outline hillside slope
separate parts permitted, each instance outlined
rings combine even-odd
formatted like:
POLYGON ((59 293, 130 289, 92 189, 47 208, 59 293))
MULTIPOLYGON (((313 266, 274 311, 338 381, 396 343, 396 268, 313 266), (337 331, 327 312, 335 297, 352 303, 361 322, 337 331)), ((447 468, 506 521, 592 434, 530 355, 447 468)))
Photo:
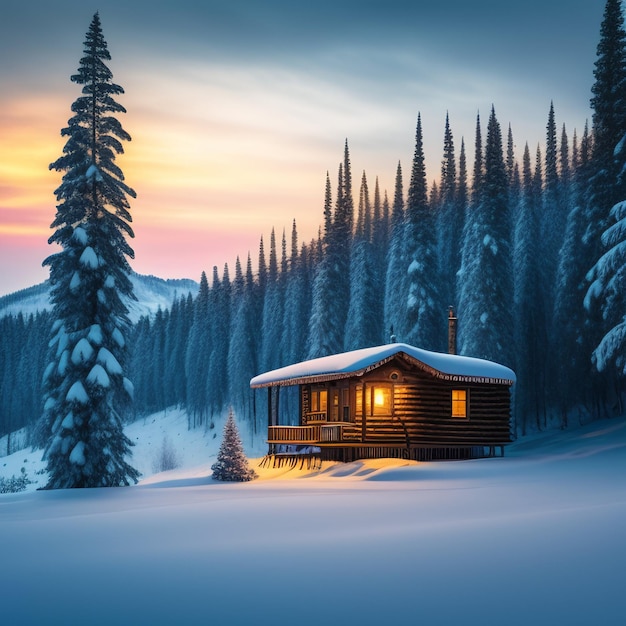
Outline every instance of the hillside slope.
MULTIPOLYGON (((160 308, 165 309, 169 308, 174 300, 189 293, 196 294, 198 289, 198 283, 190 279, 163 279, 150 275, 142 275, 134 273, 131 276, 137 301, 131 301, 127 303, 131 320, 135 321, 142 316, 153 314, 160 308)), ((37 285, 0 297, 0 317, 22 313, 25 317, 50 308, 50 285, 48 280, 37 285)))

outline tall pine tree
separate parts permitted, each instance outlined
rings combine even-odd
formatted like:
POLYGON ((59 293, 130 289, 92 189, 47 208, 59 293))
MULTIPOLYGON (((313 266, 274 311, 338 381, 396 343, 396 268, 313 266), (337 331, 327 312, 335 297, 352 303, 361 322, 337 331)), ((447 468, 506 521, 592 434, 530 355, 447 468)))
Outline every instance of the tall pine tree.
POLYGON ((460 266, 460 255, 465 209, 464 201, 460 201, 457 191, 457 172, 453 138, 448 115, 446 114, 444 137, 444 151, 441 172, 441 205, 437 217, 438 222, 439 250, 438 254, 439 264, 439 274, 441 278, 441 291, 444 304, 455 305, 456 285, 456 275, 460 266))
POLYGON ((599 345, 594 354, 596 368, 600 375, 596 377, 595 394, 599 411, 605 410, 614 386, 617 371, 623 372, 623 358, 619 352, 625 344, 623 339, 626 302, 624 295, 624 255, 621 251, 624 239, 624 217, 623 202, 626 197, 626 178, 623 174, 626 157, 626 37, 622 4, 619 0, 607 0, 601 30, 594 73, 595 81, 592 89, 593 127, 594 144, 587 210, 588 227, 584 243, 593 268, 586 277, 592 282, 585 304, 588 326, 593 332, 592 339, 593 345, 599 345), (616 364, 617 368, 608 368, 606 364, 616 364))
POLYGON ((380 334, 378 310, 378 302, 380 295, 375 280, 375 253, 371 242, 372 219, 370 201, 366 175, 363 171, 360 193, 358 216, 351 257, 350 274, 349 306, 344 338, 344 350, 351 350, 378 345, 380 341, 380 334))
POLYGON ((526 144, 523 159, 523 186, 515 229, 515 242, 513 262, 514 272, 514 303, 516 350, 516 372, 519 384, 515 395, 517 427, 521 435, 525 435, 530 424, 542 429, 545 415, 544 398, 544 378, 546 370, 545 355, 545 346, 547 342, 545 307, 540 250, 540 229, 539 225, 541 202, 541 161, 537 159, 535 173, 532 173, 528 144, 526 144))
POLYGON ((193 321, 190 331, 186 354, 187 406, 189 417, 189 426, 194 427, 203 423, 208 413, 207 377, 211 348, 211 331, 213 322, 211 317, 210 290, 206 273, 202 271, 199 290, 194 303, 194 310, 193 321))
POLYGON ((321 259, 318 263, 313 286, 312 307, 309 328, 309 343, 308 358, 315 358, 343 351, 344 335, 348 312, 350 284, 350 261, 354 215, 354 208, 352 194, 351 169, 348 144, 346 139, 343 162, 339 165, 337 191, 334 213, 331 218, 330 188, 327 176, 324 208, 325 228, 321 259))
POLYGON ((384 309, 384 322, 385 340, 390 339, 392 335, 402 341, 406 340, 407 323, 406 318, 406 294, 408 290, 408 278, 406 269, 408 265, 405 241, 405 233, 406 229, 402 169, 399 161, 396 172, 394 198, 391 216, 391 229, 389 246, 387 256, 387 266, 385 286, 384 309))
POLYGON ((421 118, 418 114, 414 159, 406 207, 407 227, 406 233, 409 265, 408 272, 409 290, 407 300, 407 319, 408 325, 407 342, 425 349, 438 350, 442 349, 443 319, 442 308, 438 286, 436 245, 436 222, 428 204, 421 118))
POLYGON ((558 363, 568 363, 568 368, 552 368, 549 374, 553 383, 555 408, 563 427, 567 426, 573 412, 589 409, 591 400, 590 356, 593 346, 585 326, 585 312, 583 306, 585 283, 583 279, 587 270, 585 257, 581 253, 587 225, 584 207, 585 193, 589 177, 591 153, 591 138, 586 124, 579 150, 575 133, 573 138, 572 207, 568 214, 563 244, 560 250, 556 281, 553 317, 552 350, 553 359, 558 363))
POLYGON ((128 197, 135 197, 135 192, 125 184, 123 173, 114 160, 123 151, 122 142, 131 139, 115 116, 126 111, 114 98, 124 90, 112 82, 112 74, 105 62, 111 59, 102 31, 99 16, 96 12, 88 30, 78 71, 70 80, 82 86, 82 95, 72 105, 73 116, 60 134, 68 138, 62 156, 49 167, 64 174, 61 186, 56 190, 57 212, 51 227, 56 230, 48 242, 60 245, 61 250, 43 261, 50 269, 54 318, 51 360, 45 374, 43 428, 49 431, 49 443, 45 452, 49 476, 48 488, 66 488, 128 485, 138 479, 138 473, 127 461, 132 443, 123 433, 123 418, 132 397, 132 383, 124 376, 129 322, 125 301, 133 297, 128 258, 135 256, 126 238, 133 237, 128 197))
POLYGON ((474 182, 474 205, 469 213, 465 233, 460 277, 459 316, 459 338, 462 354, 489 359, 512 366, 514 357, 513 342, 512 301, 513 295, 507 177, 503 153, 500 127, 493 108, 488 125, 482 180, 474 182))

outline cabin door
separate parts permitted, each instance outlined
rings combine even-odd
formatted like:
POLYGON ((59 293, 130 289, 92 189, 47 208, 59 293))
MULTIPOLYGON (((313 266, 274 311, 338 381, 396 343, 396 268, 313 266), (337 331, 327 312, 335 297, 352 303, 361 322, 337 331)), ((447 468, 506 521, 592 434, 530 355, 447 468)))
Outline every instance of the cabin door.
POLYGON ((331 390, 331 403, 329 416, 329 420, 335 422, 345 422, 349 421, 349 387, 345 387, 335 388, 331 390))

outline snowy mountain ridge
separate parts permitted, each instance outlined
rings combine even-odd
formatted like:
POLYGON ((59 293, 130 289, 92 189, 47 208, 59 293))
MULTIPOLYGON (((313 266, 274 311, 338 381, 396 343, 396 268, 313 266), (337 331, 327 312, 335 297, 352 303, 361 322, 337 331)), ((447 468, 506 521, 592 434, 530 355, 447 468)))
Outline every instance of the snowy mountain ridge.
MULTIPOLYGON (((198 283, 191 279, 164 279, 149 275, 144 275, 133 273, 131 278, 137 300, 128 302, 127 304, 131 321, 136 322, 140 317, 156 313, 159 308, 164 309, 170 308, 173 301, 190 293, 195 296, 198 290, 198 283)), ((26 316, 50 309, 50 284, 48 280, 37 285, 0 297, 0 317, 20 314, 26 316)))

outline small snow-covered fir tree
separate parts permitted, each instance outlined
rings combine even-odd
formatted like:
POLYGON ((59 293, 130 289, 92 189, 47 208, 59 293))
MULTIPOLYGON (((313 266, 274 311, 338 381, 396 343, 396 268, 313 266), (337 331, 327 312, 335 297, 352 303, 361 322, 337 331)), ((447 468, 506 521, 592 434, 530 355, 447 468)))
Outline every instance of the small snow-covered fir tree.
POLYGON ((223 439, 218 454, 216 463, 212 465, 213 477, 217 480, 223 481, 242 482, 250 481, 257 476, 254 470, 249 467, 247 459, 244 453, 242 444, 235 421, 233 412, 231 408, 223 433, 223 439))
POLYGON ((78 72, 70 78, 82 87, 82 95, 72 105, 73 116, 61 133, 67 140, 63 153, 49 168, 64 173, 62 184, 56 191, 58 206, 49 243, 58 244, 62 248, 44 261, 50 268, 54 322, 52 332, 50 361, 44 376, 44 410, 40 430, 48 441, 46 453, 49 475, 48 488, 119 486, 136 482, 140 474, 126 462, 132 443, 123 433, 123 413, 132 398, 133 385, 125 376, 126 347, 130 324, 125 300, 134 297, 128 261, 134 254, 126 239, 133 236, 128 196, 135 197, 135 192, 125 184, 122 172, 115 162, 116 155, 123 152, 122 141, 131 139, 114 115, 126 110, 113 99, 124 90, 112 82, 112 74, 104 62, 110 58, 97 12, 88 29, 78 72))

